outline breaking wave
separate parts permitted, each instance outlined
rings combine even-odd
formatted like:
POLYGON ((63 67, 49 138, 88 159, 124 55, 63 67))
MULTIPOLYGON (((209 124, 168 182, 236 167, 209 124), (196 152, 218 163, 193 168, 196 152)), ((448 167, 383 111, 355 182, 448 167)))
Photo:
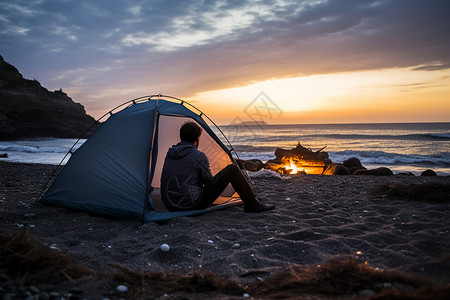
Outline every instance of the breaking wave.
POLYGON ((371 165, 418 165, 427 166, 450 167, 450 152, 443 152, 429 155, 409 154, 389 153, 382 151, 360 151, 344 150, 346 151, 333 152, 329 152, 330 160, 337 162, 342 162, 351 157, 355 157, 359 159, 364 166, 364 164, 371 165))

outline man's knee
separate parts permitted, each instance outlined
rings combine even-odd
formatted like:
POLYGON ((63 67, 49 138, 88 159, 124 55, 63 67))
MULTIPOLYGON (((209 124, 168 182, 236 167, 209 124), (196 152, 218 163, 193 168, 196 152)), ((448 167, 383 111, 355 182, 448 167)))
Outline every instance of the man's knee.
POLYGON ((230 164, 225 167, 225 168, 230 174, 235 175, 239 173, 240 171, 238 167, 234 164, 230 164))

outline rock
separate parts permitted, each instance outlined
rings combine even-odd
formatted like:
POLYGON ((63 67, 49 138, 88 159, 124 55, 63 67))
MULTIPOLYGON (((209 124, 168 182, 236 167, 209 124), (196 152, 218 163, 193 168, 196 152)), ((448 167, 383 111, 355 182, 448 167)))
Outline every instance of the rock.
POLYGON ((365 289, 360 291, 359 291, 358 295, 359 293, 359 295, 364 297, 368 297, 372 296, 376 294, 375 291, 369 289, 365 289))
POLYGON ((240 248, 240 244, 238 243, 234 243, 231 248, 235 249, 240 248))
POLYGON ((364 169, 358 170, 353 173, 353 175, 365 175, 384 176, 388 176, 393 175, 393 173, 389 168, 383 167, 378 168, 369 170, 364 169))
POLYGON ((436 172, 432 171, 434 170, 429 169, 424 171, 423 171, 420 176, 437 176, 436 172))
POLYGON ((121 285, 117 286, 116 290, 119 292, 123 293, 128 291, 128 287, 124 285, 121 285))
POLYGON ((364 169, 365 169, 362 165, 359 159, 354 157, 348 159, 343 162, 343 165, 349 169, 353 168, 364 169))
POLYGON ((263 165, 264 170, 265 169, 267 169, 272 171, 276 171, 280 168, 280 164, 271 162, 272 161, 269 161, 267 162, 263 165))
POLYGON ((324 159, 324 161, 323 161, 325 165, 329 165, 333 163, 332 162, 331 159, 327 158, 328 159, 324 159))
POLYGON ((395 174, 397 176, 415 176, 413 173, 409 172, 404 172, 395 174))
POLYGON ((0 153, 0 158, 8 158, 8 154, 6 153, 0 153))
MULTIPOLYGON (((361 170, 361 168, 353 167, 351 168, 349 168, 349 174, 351 175, 355 174, 353 173, 357 171, 357 170, 361 170)), ((365 169, 364 167, 363 169, 365 169)))
MULTIPOLYGON (((81 137, 84 132, 95 123, 95 119, 85 113, 84 107, 80 104, 75 102, 66 94, 60 90, 52 92, 41 86, 38 81, 25 79, 23 77, 16 68, 3 60, 0 55, 0 140, 20 139, 38 137, 77 138, 81 137)), ((97 124, 87 133, 86 137, 93 133, 98 126, 97 124)))
POLYGON ((263 168, 264 164, 263 162, 257 159, 253 159, 251 160, 237 160, 237 162, 240 168, 243 169, 243 168, 247 170, 247 171, 251 171, 255 172, 260 170, 263 168))
POLYGON ((169 252, 170 248, 169 245, 165 244, 163 244, 160 246, 160 250, 163 252, 169 252))
POLYGON ((348 168, 341 164, 334 164, 326 167, 323 173, 323 175, 348 175, 350 174, 348 168))

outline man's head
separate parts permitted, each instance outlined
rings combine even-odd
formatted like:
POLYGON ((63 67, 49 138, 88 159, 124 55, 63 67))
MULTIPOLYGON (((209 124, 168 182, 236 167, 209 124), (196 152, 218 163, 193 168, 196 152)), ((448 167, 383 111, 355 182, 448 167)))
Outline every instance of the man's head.
POLYGON ((196 122, 190 121, 183 124, 180 129, 180 137, 181 141, 188 142, 198 146, 199 138, 202 132, 202 129, 195 123, 196 122))

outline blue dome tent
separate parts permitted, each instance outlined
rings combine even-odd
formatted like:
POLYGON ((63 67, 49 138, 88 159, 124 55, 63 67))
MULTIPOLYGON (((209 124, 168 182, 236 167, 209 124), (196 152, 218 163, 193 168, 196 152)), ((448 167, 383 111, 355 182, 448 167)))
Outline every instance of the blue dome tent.
MULTIPOLYGON (((173 145, 179 142, 179 129, 185 121, 195 121, 203 130, 199 150, 205 153, 209 160, 213 176, 227 165, 236 162, 231 154, 232 148, 228 149, 206 122, 207 120, 217 127, 214 122, 193 106, 183 100, 169 96, 153 95, 135 99, 121 105, 104 115, 99 121, 108 116, 107 120, 98 128, 96 132, 75 151, 69 151, 70 158, 48 189, 38 201, 45 204, 49 204, 109 217, 142 221, 144 223, 151 221, 164 221, 175 217, 198 215, 242 203, 230 184, 212 206, 204 210, 177 212, 169 212, 160 199, 160 177, 167 150, 173 145)), ((225 143, 229 141, 223 135, 225 143)), ((245 177, 249 180, 248 175, 244 173, 245 177)))

